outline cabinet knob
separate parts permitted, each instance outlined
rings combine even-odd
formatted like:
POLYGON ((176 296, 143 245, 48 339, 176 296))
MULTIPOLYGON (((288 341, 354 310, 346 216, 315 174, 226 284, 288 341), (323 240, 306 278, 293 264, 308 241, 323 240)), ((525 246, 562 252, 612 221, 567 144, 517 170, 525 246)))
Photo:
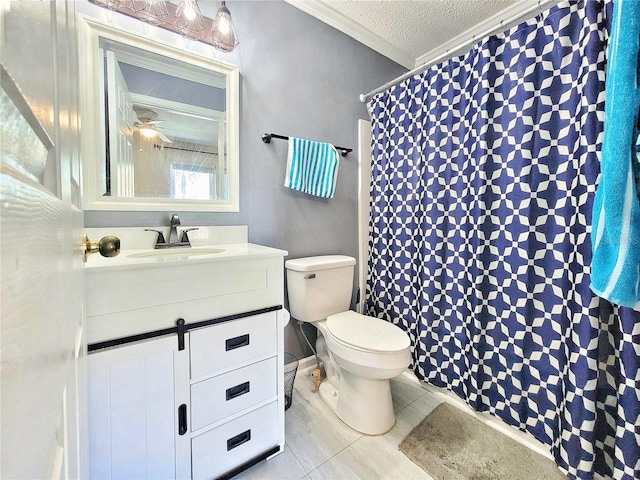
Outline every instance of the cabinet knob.
POLYGON ((83 234, 84 262, 88 260, 89 255, 99 252, 103 257, 113 257, 118 255, 120 251, 120 239, 115 236, 106 236, 100 239, 98 242, 90 241, 87 234, 83 234))

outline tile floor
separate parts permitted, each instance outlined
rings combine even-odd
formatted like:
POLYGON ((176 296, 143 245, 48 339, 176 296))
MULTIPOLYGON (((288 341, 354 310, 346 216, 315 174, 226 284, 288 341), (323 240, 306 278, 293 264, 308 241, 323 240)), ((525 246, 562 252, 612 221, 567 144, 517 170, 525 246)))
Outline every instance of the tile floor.
POLYGON ((308 373, 298 375, 294 383, 293 404, 285 413, 286 447, 284 452, 268 461, 263 461, 239 475, 234 479, 287 480, 302 479, 307 480, 386 479, 421 479, 434 480, 430 476, 406 457, 398 448, 401 441, 425 416, 443 400, 401 375, 390 382, 396 419, 395 427, 385 435, 375 436, 362 435, 341 422, 313 390, 312 380, 308 373))

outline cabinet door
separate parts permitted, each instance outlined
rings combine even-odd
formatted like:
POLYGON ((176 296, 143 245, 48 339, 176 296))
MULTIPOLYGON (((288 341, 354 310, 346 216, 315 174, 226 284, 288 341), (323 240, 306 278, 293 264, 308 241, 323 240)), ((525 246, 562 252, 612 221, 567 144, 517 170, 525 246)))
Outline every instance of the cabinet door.
POLYGON ((173 336, 114 348, 89 355, 89 438, 90 478, 137 479, 159 479, 190 477, 189 434, 180 435, 178 421, 178 406, 184 403, 188 405, 188 387, 181 384, 188 371, 188 350, 177 351, 177 337, 173 336))

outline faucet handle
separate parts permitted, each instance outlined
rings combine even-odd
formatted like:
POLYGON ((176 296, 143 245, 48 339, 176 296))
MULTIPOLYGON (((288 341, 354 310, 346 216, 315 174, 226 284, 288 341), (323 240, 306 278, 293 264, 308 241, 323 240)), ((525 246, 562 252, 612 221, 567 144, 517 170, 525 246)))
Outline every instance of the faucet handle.
POLYGON ((158 244, 162 244, 166 243, 163 233, 161 231, 153 229, 145 229, 145 231, 152 231, 157 233, 158 235, 157 234, 156 247, 158 244))
POLYGON ((199 230, 199 228, 197 227, 193 227, 191 228, 187 228, 182 231, 181 238, 181 243, 186 243, 190 244, 189 238, 188 236, 188 232, 194 230, 199 230))

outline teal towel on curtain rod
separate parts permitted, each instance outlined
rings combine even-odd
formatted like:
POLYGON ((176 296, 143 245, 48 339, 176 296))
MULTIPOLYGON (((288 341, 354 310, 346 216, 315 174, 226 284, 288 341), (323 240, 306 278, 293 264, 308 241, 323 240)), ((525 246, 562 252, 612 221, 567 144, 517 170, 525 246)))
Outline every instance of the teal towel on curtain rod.
POLYGON ((640 309, 640 164, 636 151, 636 140, 638 136, 637 122, 640 103, 639 73, 640 2, 636 0, 614 0, 613 15, 606 76, 606 93, 604 131, 601 164, 601 175, 594 202, 592 239, 593 253, 591 268, 591 288, 594 293, 618 305, 640 309))

